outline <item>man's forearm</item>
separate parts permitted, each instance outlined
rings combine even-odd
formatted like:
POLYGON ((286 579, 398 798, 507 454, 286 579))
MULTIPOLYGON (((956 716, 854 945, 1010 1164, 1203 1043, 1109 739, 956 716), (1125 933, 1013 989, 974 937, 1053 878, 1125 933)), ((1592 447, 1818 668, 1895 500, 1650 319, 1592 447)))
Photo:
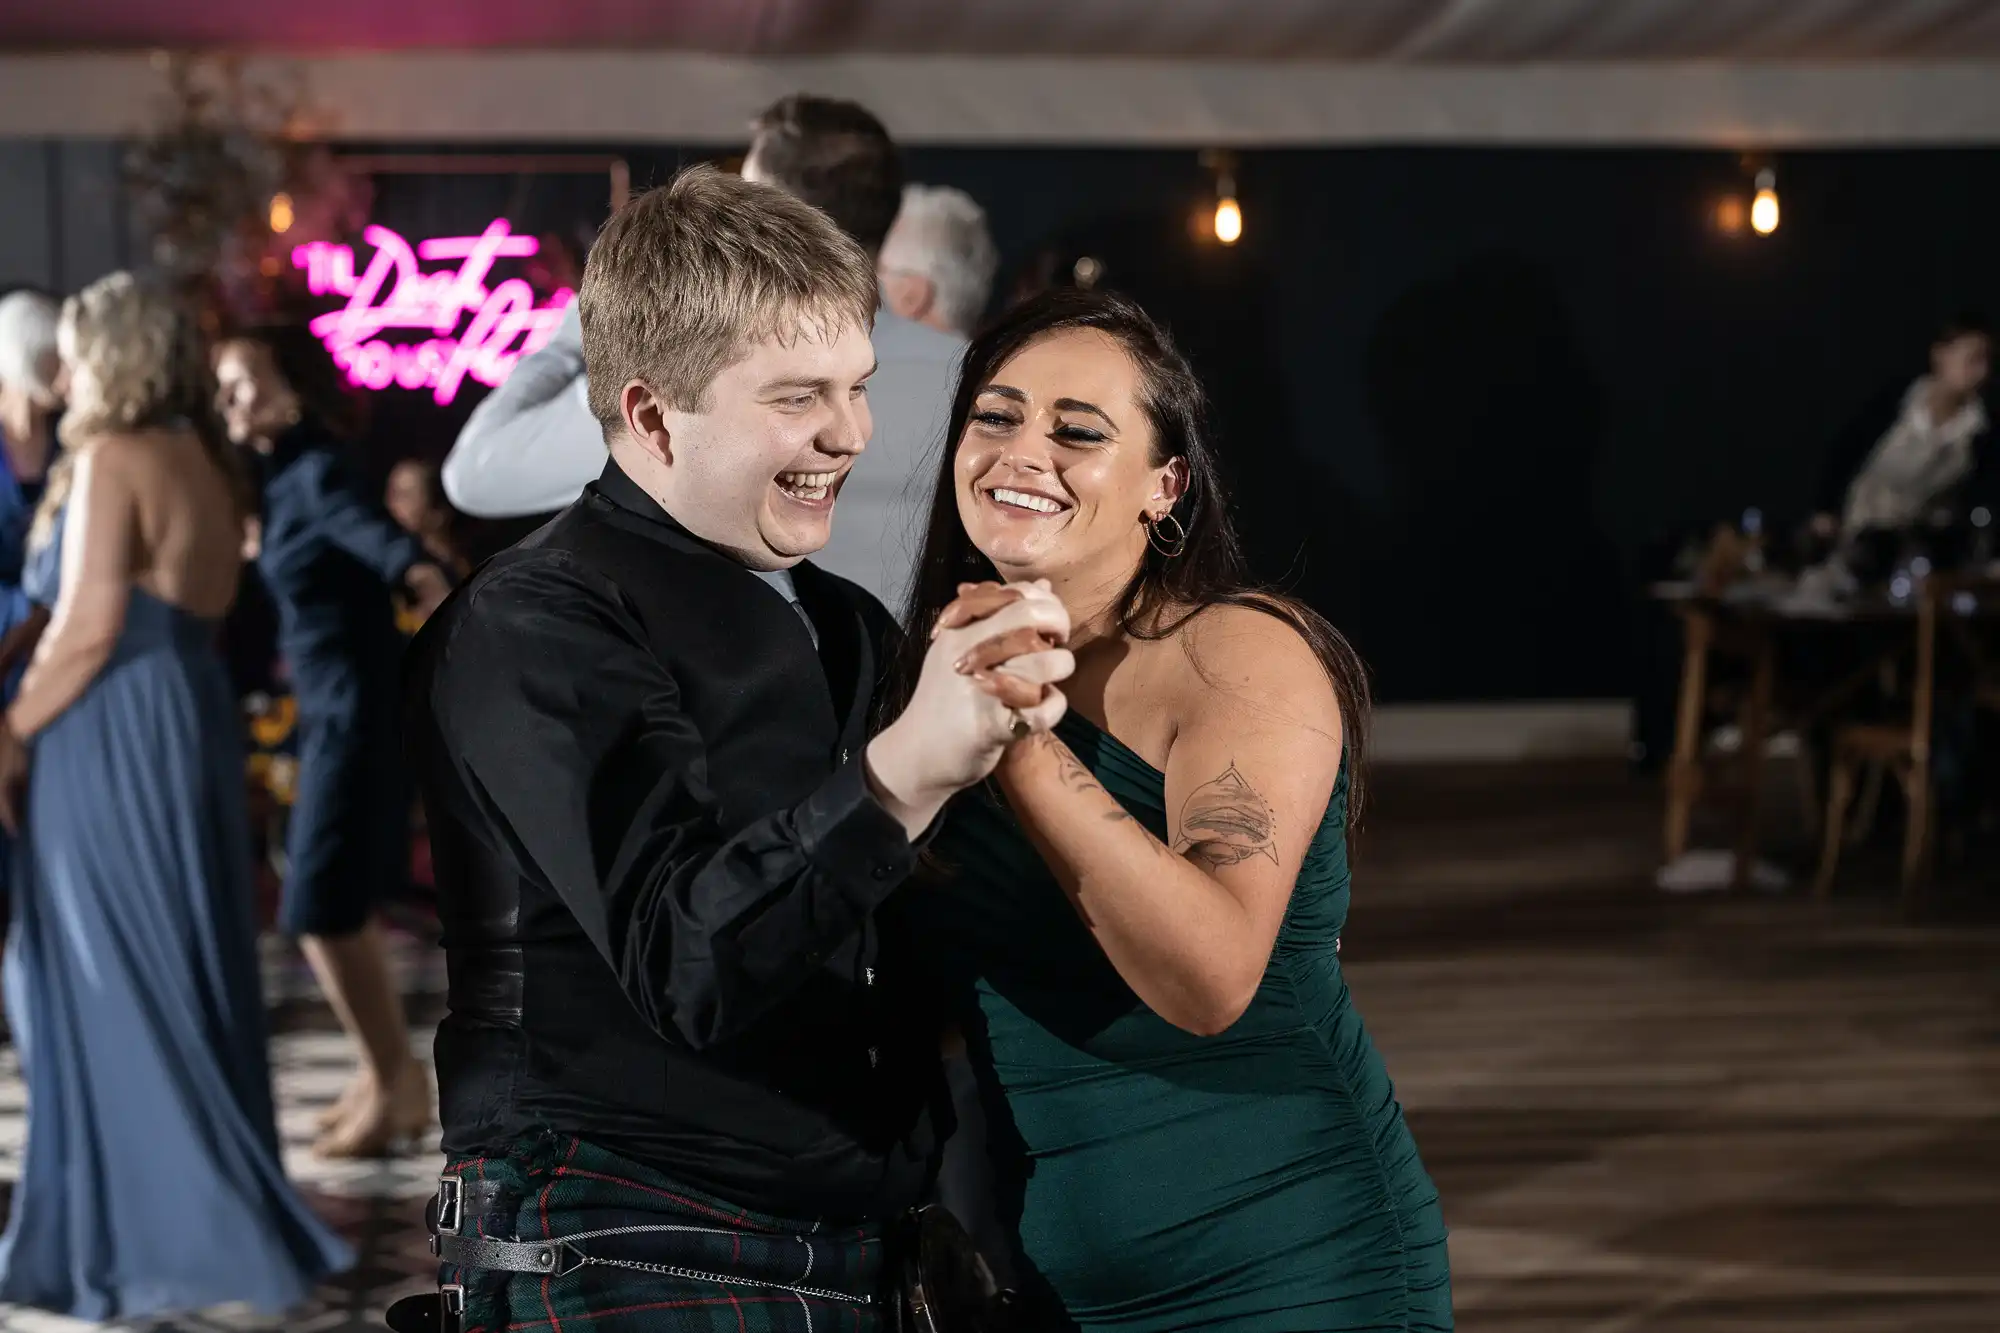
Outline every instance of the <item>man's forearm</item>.
POLYGON ((587 406, 579 320, 573 306, 547 345, 521 360, 509 377, 472 414, 443 465, 440 478, 448 500, 460 511, 480 518, 511 518, 553 511, 571 503, 602 470, 606 456, 602 430, 587 406))
POLYGON ((525 407, 495 399, 484 402, 465 428, 440 471, 447 499, 460 511, 478 518, 501 519, 550 512, 567 506, 602 472, 607 454, 600 427, 585 406, 580 378, 569 392, 548 401, 525 407))

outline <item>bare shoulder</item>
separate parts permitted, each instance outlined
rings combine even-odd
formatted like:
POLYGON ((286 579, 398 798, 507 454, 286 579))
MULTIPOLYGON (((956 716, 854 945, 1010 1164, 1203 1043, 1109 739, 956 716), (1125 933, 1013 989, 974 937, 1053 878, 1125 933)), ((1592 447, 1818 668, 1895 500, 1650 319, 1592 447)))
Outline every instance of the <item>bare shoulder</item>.
POLYGON ((95 472, 107 475, 155 475, 183 470, 191 455, 203 452, 201 442, 191 431, 175 428, 104 432, 93 435, 79 451, 79 460, 90 464, 95 472))
POLYGON ((1208 607, 1191 617, 1175 636, 1182 651, 1172 655, 1184 722, 1191 715, 1232 715, 1248 722, 1255 718, 1287 722, 1339 734, 1341 723, 1340 703, 1328 670, 1299 628, 1272 610, 1227 604, 1208 607))

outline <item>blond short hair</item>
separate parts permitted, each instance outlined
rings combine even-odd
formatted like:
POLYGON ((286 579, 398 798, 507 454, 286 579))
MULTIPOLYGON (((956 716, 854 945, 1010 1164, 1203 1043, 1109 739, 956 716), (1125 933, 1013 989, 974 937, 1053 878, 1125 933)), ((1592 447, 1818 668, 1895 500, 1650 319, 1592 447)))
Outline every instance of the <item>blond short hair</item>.
POLYGON ((679 411, 701 411, 713 380, 761 340, 791 340, 803 324, 827 339, 849 324, 871 332, 878 299, 877 278, 870 257, 823 212, 769 186, 698 165, 679 174, 670 184, 637 196, 606 223, 589 255, 578 299, 589 407, 609 436, 622 426, 621 391, 633 380, 645 383, 679 411))

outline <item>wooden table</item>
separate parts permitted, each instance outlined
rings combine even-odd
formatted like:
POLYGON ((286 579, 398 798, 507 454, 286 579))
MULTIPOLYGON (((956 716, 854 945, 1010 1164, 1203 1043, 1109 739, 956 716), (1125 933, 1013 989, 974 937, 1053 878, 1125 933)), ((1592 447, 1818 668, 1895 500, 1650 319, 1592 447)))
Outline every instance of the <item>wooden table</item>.
MULTIPOLYGON (((1758 842, 1764 756, 1771 728, 1778 667, 1778 640, 1789 629, 1808 626, 1853 628, 1859 641, 1869 628, 1908 627, 1913 638, 1921 600, 1918 594, 1899 601, 1878 592, 1837 604, 1787 600, 1785 585, 1774 583, 1737 589, 1719 596, 1703 594, 1691 582, 1654 584, 1650 595, 1671 607, 1683 624, 1684 646, 1673 753, 1668 770, 1663 843, 1668 864, 1686 852, 1692 813, 1709 779, 1703 748, 1711 665, 1718 656, 1745 661, 1750 677, 1737 712, 1742 745, 1737 758, 1740 784, 1732 882, 1737 890, 1748 886, 1758 842)), ((1844 704, 1876 674, 1886 656, 1901 650, 1900 635, 1894 648, 1860 653, 1859 664, 1793 711, 1792 721, 1805 726, 1844 704)), ((1978 619, 2000 619, 2000 602, 1985 597, 1957 614, 1978 619)))

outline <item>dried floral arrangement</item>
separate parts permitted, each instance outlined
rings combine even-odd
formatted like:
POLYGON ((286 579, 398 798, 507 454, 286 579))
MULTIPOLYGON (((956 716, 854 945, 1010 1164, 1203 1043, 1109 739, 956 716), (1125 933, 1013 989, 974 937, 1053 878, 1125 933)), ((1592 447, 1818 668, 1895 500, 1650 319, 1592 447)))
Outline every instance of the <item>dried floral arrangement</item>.
POLYGON ((315 121, 299 84, 269 75, 253 79, 235 58, 162 55, 154 61, 168 81, 166 101, 154 129, 131 145, 126 164, 126 183, 137 219, 151 240, 151 260, 162 275, 184 289, 214 325, 279 318, 303 308, 305 293, 288 257, 293 246, 310 241, 338 239, 364 226, 373 197, 369 178, 344 170, 324 144, 325 125, 315 121))

